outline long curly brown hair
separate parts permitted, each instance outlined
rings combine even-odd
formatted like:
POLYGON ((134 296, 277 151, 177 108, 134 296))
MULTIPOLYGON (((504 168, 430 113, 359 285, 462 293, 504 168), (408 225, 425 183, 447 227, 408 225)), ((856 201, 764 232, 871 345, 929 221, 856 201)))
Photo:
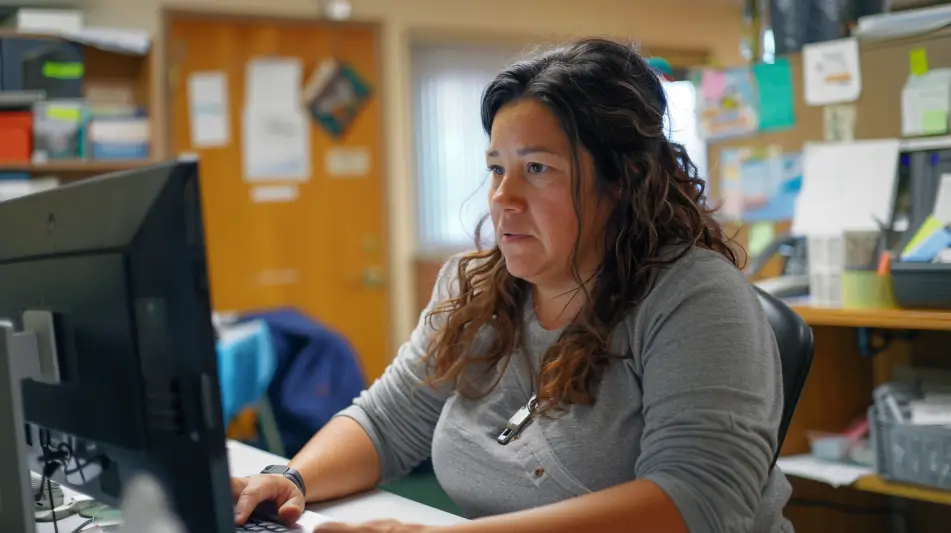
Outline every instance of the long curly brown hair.
MULTIPOLYGON (((706 203, 704 183, 683 147, 669 140, 665 131, 666 96, 660 81, 635 48, 607 40, 585 39, 509 66, 487 86, 482 99, 482 124, 487 135, 491 135, 493 120, 501 108, 519 99, 532 98, 544 104, 558 119, 573 148, 573 204, 579 231, 571 256, 572 275, 584 297, 584 307, 544 355, 535 383, 540 411, 593 402, 594 381, 607 360, 624 354, 610 354, 611 333, 651 289, 656 272, 698 246, 714 250, 739 267, 738 253, 712 216, 714 209, 706 203), (577 262, 582 220, 580 216, 582 191, 579 150, 583 147, 593 158, 598 194, 610 194, 614 202, 603 244, 604 254, 594 280, 581 279, 577 262)), ((431 382, 451 383, 469 398, 487 394, 498 384, 502 371, 488 388, 477 389, 470 368, 487 370, 507 365, 520 346, 524 307, 531 285, 509 274, 500 248, 482 249, 477 231, 477 251, 463 256, 458 264, 458 292, 429 311, 428 324, 440 323, 426 357, 431 382), (488 346, 475 340, 486 327, 493 331, 488 346)))

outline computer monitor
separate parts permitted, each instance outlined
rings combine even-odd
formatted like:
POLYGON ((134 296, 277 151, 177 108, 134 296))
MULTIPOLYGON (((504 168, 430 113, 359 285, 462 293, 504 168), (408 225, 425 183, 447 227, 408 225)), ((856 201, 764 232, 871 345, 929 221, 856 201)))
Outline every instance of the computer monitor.
MULTIPOLYGON (((89 179, 0 204, 0 320, 11 321, 20 341, 30 340, 27 350, 10 341, 4 351, 13 363, 33 358, 33 377, 20 381, 25 432, 19 427, 29 468, 40 473, 51 459, 67 462, 52 478, 105 504, 118 505, 124 484, 139 472, 149 472, 163 485, 176 512, 191 533, 231 533, 235 532, 206 267, 197 162, 170 162, 89 179)), ((11 335, 9 329, 0 331, 0 342, 11 335)), ((9 427, 0 427, 0 433, 12 434, 9 427)), ((0 504, 0 514, 10 509, 0 504)))

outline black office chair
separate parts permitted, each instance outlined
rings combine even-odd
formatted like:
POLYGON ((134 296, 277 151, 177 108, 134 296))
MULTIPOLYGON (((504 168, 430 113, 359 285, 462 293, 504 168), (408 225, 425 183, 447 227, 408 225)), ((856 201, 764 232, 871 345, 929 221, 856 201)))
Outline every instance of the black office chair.
POLYGON ((784 394, 784 401, 778 437, 778 447, 773 462, 775 464, 804 386, 813 360, 814 346, 813 332, 806 322, 794 311, 780 300, 757 287, 753 287, 765 312, 777 342, 781 359, 784 394))

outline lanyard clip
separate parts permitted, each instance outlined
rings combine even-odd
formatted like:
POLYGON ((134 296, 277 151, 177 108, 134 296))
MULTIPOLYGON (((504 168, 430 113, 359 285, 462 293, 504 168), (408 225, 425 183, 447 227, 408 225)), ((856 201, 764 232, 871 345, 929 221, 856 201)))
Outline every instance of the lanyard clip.
POLYGON ((497 442, 502 445, 506 445, 519 435, 532 419, 534 411, 537 406, 537 400, 536 395, 532 395, 528 403, 520 408, 508 421, 505 428, 497 438, 497 442))

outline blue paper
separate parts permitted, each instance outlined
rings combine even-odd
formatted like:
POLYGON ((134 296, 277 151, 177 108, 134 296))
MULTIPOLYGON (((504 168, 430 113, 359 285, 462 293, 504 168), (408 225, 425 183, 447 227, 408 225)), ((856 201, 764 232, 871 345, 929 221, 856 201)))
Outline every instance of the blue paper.
POLYGON ((764 131, 787 129, 795 126, 794 99, 794 88, 790 66, 787 58, 777 58, 773 64, 762 63, 754 66, 753 71, 757 86, 759 109, 759 130, 764 131))
POLYGON ((741 185, 744 198, 742 220, 749 222, 776 221, 790 220, 794 217, 795 203, 802 185, 802 158, 800 153, 789 153, 758 160, 754 158, 744 162, 742 169, 741 185))
POLYGON ((901 261, 906 262, 930 262, 944 249, 951 247, 951 232, 946 228, 941 228, 922 240, 914 249, 905 252, 901 257, 901 261))

